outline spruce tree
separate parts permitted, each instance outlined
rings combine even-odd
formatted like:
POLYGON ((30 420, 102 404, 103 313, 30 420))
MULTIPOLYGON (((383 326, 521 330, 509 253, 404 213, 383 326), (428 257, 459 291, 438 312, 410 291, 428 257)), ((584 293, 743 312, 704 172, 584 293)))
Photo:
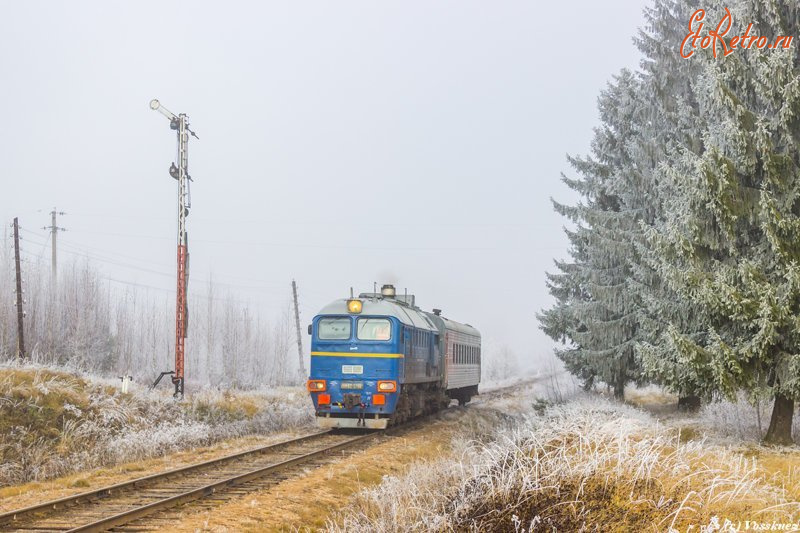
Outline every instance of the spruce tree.
MULTIPOLYGON (((637 135, 631 139, 633 157, 644 181, 652 188, 642 209, 641 223, 648 234, 672 223, 671 203, 678 193, 669 179, 662 175, 662 163, 677 151, 688 150, 696 152, 702 150, 701 133, 705 119, 699 112, 692 82, 700 73, 698 63, 684 61, 677 52, 686 33, 686 23, 697 8, 697 2, 681 0, 656 0, 653 6, 645 10, 645 25, 634 41, 642 54, 639 98, 643 101, 637 120, 637 135)), ((661 259, 646 239, 637 242, 640 261, 633 265, 632 289, 639 293, 641 301, 640 332, 637 353, 648 380, 663 386, 679 395, 679 406, 699 408, 698 377, 692 367, 684 363, 665 337, 670 327, 701 342, 704 334, 705 317, 701 308, 689 299, 681 298, 664 280, 659 272, 661 259)))
POLYGON ((582 196, 583 201, 573 207, 554 202, 555 210, 576 224, 576 230, 566 232, 571 244, 571 262, 556 262, 559 273, 548 275, 548 286, 557 303, 539 315, 542 329, 552 338, 565 344, 565 348, 556 352, 568 370, 582 378, 587 386, 598 380, 613 386, 615 397, 623 397, 625 384, 631 381, 640 382, 642 378, 634 350, 637 341, 639 306, 636 293, 630 289, 631 265, 638 261, 635 242, 641 238, 642 231, 639 222, 642 201, 640 176, 634 169, 628 148, 630 138, 633 134, 631 115, 636 112, 638 81, 630 71, 623 71, 599 98, 602 126, 595 131, 591 156, 583 158, 569 157, 569 163, 580 175, 579 179, 562 178, 566 184, 582 196))
MULTIPOLYGON (((769 393, 774 399, 773 413, 765 441, 790 444, 794 401, 800 397, 800 190, 800 83, 797 45, 787 49, 739 50, 729 56, 713 58, 710 50, 698 50, 691 59, 703 72, 692 82, 701 115, 705 116, 708 124, 700 134, 702 149, 676 148, 663 168, 676 196, 669 206, 672 223, 658 228, 649 239, 662 260, 660 275, 678 295, 701 307, 708 322, 703 336, 690 336, 673 325, 669 330, 669 345, 675 348, 682 362, 694 371, 700 392, 707 397, 733 397, 740 389, 754 395, 769 393)), ((774 40, 776 35, 797 35, 798 9, 794 2, 739 2, 729 6, 738 25, 758 22, 757 33, 774 40)), ((711 21, 722 18, 722 4, 707 12, 711 21)))

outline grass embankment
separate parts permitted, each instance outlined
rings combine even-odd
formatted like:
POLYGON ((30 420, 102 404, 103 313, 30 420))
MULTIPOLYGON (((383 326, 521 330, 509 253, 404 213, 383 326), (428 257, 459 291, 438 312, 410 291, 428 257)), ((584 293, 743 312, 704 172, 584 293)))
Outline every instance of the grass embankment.
POLYGON ((360 492, 348 509, 327 524, 332 531, 574 531, 585 530, 612 531, 685 531, 692 525, 696 531, 714 519, 735 521, 790 522, 800 519, 800 507, 791 491, 784 488, 787 478, 777 478, 765 471, 753 458, 701 440, 684 441, 676 429, 661 427, 653 417, 636 409, 595 398, 544 408, 541 415, 524 418, 514 428, 497 431, 490 441, 463 441, 453 458, 417 464, 404 475, 386 478, 379 486, 360 492))
POLYGON ((131 392, 123 394, 111 381, 44 368, 9 366, 0 368, 0 486, 42 480, 85 469, 157 456, 187 448, 207 445, 223 439, 304 426, 311 421, 305 396, 301 391, 285 390, 278 393, 223 393, 208 391, 195 393, 178 403, 165 391, 153 391, 133 385, 131 392))

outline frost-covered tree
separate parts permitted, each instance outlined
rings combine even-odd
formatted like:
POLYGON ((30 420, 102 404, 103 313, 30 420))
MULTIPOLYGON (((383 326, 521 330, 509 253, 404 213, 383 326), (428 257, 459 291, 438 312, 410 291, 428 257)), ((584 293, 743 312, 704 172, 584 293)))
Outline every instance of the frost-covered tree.
MULTIPOLYGON (((57 284, 52 284, 49 261, 42 261, 32 254, 30 243, 25 251, 24 271, 26 316, 24 322, 27 347, 33 361, 37 363, 75 368, 113 377, 131 374, 136 381, 149 383, 162 371, 172 368, 174 357, 174 296, 160 291, 154 292, 136 285, 110 284, 87 258, 64 262, 60 269, 57 284)), ((285 312, 273 323, 251 312, 246 303, 233 298, 231 294, 219 294, 214 283, 209 280, 206 293, 190 292, 189 336, 187 340, 186 369, 190 384, 250 388, 285 385, 295 382, 297 374, 291 371, 292 360, 287 360, 289 328, 285 312)), ((15 297, 12 286, 14 262, 7 245, 0 248, 0 280, 0 300, 0 359, 15 359, 17 342, 15 297)))
POLYGON ((639 79, 629 71, 622 71, 601 95, 598 102, 602 125, 595 132, 590 157, 569 157, 569 163, 580 175, 579 179, 562 178, 565 183, 582 196, 582 201, 573 207, 554 202, 555 210, 576 224, 576 230, 566 232, 571 244, 571 262, 556 262, 559 273, 548 274, 548 286, 556 301, 555 306, 539 314, 541 328, 552 338, 567 345, 556 353, 570 371, 583 379, 586 386, 598 380, 613 386, 615 396, 623 397, 625 385, 630 381, 641 382, 642 374, 635 355, 641 302, 636 291, 631 288, 632 266, 639 262, 636 244, 644 237, 640 221, 647 207, 649 186, 637 168, 630 151, 632 136, 636 134, 634 116, 639 113, 639 79))
POLYGON ((518 359, 515 353, 506 344, 496 347, 484 343, 483 348, 482 364, 481 371, 482 379, 495 382, 505 380, 520 375, 520 371, 518 359))
MULTIPOLYGON (((703 395, 733 397, 740 389, 755 395, 767 393, 774 398, 772 417, 765 441, 791 443, 791 423, 795 400, 800 399, 800 148, 800 77, 797 45, 786 49, 740 50, 726 57, 713 58, 710 51, 698 50, 692 58, 703 71, 692 83, 701 114, 707 118, 701 150, 677 149, 666 164, 665 174, 678 194, 670 206, 672 223, 661 227, 651 239, 663 262, 661 274, 677 294, 702 307, 709 321, 702 340, 686 334, 675 327, 670 328, 670 343, 685 364, 695 370, 703 395)), ((727 4, 736 22, 757 22, 757 33, 774 40, 776 35, 798 35, 800 16, 796 2, 765 1, 759 2, 740 1, 727 4)), ((708 10, 712 21, 721 18, 722 4, 708 10)))
MULTIPOLYGON (((700 114, 692 81, 699 75, 701 68, 696 62, 686 62, 677 52, 686 33, 686 23, 697 8, 697 2, 682 0, 657 0, 645 12, 646 23, 634 41, 642 54, 638 114, 634 117, 636 134, 631 136, 629 149, 636 168, 650 188, 639 220, 648 233, 671 224, 674 215, 670 205, 679 195, 672 181, 662 174, 663 164, 672 154, 684 150, 700 152, 703 145, 701 135, 706 119, 700 114)), ((699 377, 692 367, 684 363, 666 338, 670 327, 701 342, 706 322, 702 308, 690 300, 679 296, 664 280, 661 271, 662 258, 647 240, 639 240, 637 247, 641 261, 632 265, 633 272, 632 289, 638 293, 642 302, 637 353, 648 379, 678 394, 680 405, 695 408, 699 406, 699 377)))

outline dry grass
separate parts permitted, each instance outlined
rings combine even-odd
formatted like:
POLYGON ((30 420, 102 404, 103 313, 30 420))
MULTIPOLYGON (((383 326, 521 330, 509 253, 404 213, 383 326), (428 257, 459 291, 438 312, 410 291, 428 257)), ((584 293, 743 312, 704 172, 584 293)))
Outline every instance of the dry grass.
POLYGON ((625 389, 625 401, 637 406, 642 407, 642 406, 651 407, 665 406, 676 407, 678 400, 678 396, 674 394, 667 392, 660 387, 653 385, 649 385, 642 387, 636 387, 630 386, 625 389))
POLYGON ((408 428, 398 435, 382 437, 362 451, 319 467, 308 467, 303 475, 294 475, 267 490, 259 491, 235 498, 217 507, 206 508, 198 512, 190 509, 172 529, 178 533, 210 532, 214 533, 280 531, 303 531, 323 529, 328 516, 345 506, 352 496, 363 488, 380 485, 385 475, 404 475, 410 464, 420 461, 432 461, 451 455, 455 436, 470 435, 476 439, 490 428, 504 424, 505 416, 491 407, 471 408, 455 408, 441 413, 436 419, 416 428, 408 428))
POLYGON ((308 426, 313 421, 305 393, 297 389, 232 394, 213 391, 201 391, 191 394, 184 402, 176 402, 167 391, 154 391, 135 385, 124 395, 113 381, 36 366, 0 365, 0 486, 44 480, 80 470, 158 456, 188 448, 207 445, 229 438, 308 426))
POLYGON ((387 477, 380 486, 361 492, 347 510, 327 523, 330 531, 571 531, 590 530, 613 531, 652 531, 679 530, 710 523, 714 516, 746 520, 796 520, 800 515, 800 506, 787 491, 772 482, 755 460, 700 441, 682 442, 676 431, 660 427, 653 418, 637 410, 594 398, 546 408, 542 417, 527 418, 513 429, 499 430, 493 443, 462 442, 457 458, 414 466, 405 476, 387 477))

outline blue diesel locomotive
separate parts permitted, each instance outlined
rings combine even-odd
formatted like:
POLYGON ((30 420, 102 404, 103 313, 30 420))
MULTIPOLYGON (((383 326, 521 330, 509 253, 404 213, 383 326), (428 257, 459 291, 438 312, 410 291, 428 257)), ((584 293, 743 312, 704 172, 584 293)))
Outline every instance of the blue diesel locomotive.
POLYGON ((462 406, 478 393, 481 361, 481 340, 479 332, 473 327, 444 318, 439 310, 428 313, 416 307, 414 296, 398 296, 393 286, 384 284, 380 293, 361 293, 358 298, 336 300, 321 310, 308 329, 312 335, 310 375, 307 385, 314 405, 319 426, 329 428, 352 428, 361 427, 381 429, 419 415, 433 412, 445 407, 455 398, 462 406))

